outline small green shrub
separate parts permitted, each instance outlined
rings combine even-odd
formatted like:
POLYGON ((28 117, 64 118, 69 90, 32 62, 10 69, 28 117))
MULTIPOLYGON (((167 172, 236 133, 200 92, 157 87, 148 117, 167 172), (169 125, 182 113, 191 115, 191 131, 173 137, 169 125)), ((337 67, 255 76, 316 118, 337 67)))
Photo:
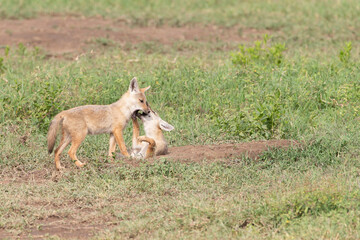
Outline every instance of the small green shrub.
POLYGON ((10 51, 10 47, 8 46, 5 47, 4 55, 7 57, 8 57, 10 51))
POLYGON ((350 62, 352 46, 352 42, 347 42, 344 47, 340 50, 339 55, 339 59, 342 63, 347 64, 350 62))
POLYGON ((27 50, 26 46, 22 43, 19 43, 18 46, 17 50, 17 54, 19 54, 21 56, 25 56, 27 54, 27 50))
POLYGON ((29 114, 35 123, 35 124, 39 126, 41 130, 46 130, 50 124, 51 118, 61 111, 63 108, 62 102, 58 100, 58 99, 61 94, 61 89, 58 84, 51 84, 48 82, 44 82, 38 90, 36 95, 32 95, 34 96, 32 103, 32 107, 28 111, 29 114))
POLYGON ((225 111, 221 111, 220 109, 213 110, 213 117, 217 128, 226 133, 243 139, 250 138, 250 139, 261 138, 270 139, 281 133, 278 131, 281 124, 283 109, 278 98, 275 96, 265 96, 264 98, 260 98, 257 102, 253 103, 249 106, 244 106, 238 110, 234 109, 229 109, 225 111))
POLYGON ((231 54, 232 56, 232 60, 233 64, 238 65, 246 66, 256 64, 280 65, 283 61, 283 53, 286 49, 285 44, 280 43, 276 43, 272 45, 268 45, 269 36, 265 35, 262 41, 255 41, 254 46, 252 47, 245 47, 244 45, 240 45, 239 48, 240 51, 231 54))

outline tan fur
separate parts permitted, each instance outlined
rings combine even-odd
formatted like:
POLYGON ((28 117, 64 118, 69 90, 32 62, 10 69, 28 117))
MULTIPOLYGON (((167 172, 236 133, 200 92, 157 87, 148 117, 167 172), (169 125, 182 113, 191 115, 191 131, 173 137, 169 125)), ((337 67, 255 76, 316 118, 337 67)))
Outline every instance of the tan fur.
POLYGON ((77 107, 60 112, 51 123, 49 129, 47 138, 48 144, 48 150, 50 154, 54 148, 56 137, 56 133, 60 126, 62 127, 62 137, 58 147, 55 151, 55 163, 57 170, 61 169, 60 160, 60 154, 71 141, 71 146, 68 152, 69 156, 79 168, 84 165, 76 156, 76 152, 82 142, 88 134, 93 134, 110 133, 110 144, 109 155, 111 156, 116 147, 115 142, 118 144, 121 152, 124 156, 128 157, 130 156, 126 148, 123 136, 123 130, 133 113, 138 110, 148 112, 149 110, 146 102, 146 98, 144 92, 149 88, 143 89, 138 88, 137 80, 134 78, 131 82, 128 91, 115 103, 108 105, 89 105, 77 107))
POLYGON ((156 112, 152 111, 150 107, 150 113, 146 116, 141 116, 141 119, 143 122, 146 136, 139 136, 139 125, 135 116, 132 118, 133 126, 133 151, 132 156, 136 157, 147 158, 160 155, 164 155, 168 153, 168 148, 162 130, 170 131, 173 130, 173 126, 164 121, 158 116, 156 112), (167 127, 169 128, 164 128, 164 123, 167 127))
MULTIPOLYGON (((156 147, 156 143, 154 139, 145 136, 141 136, 136 139, 141 142, 147 142, 149 144, 147 148, 146 154, 145 155, 145 159, 148 158, 150 158, 154 156, 154 154, 156 147)), ((161 154, 159 154, 159 152, 158 150, 157 154, 155 152, 155 156, 156 155, 162 155, 167 153, 168 152, 161 154)))

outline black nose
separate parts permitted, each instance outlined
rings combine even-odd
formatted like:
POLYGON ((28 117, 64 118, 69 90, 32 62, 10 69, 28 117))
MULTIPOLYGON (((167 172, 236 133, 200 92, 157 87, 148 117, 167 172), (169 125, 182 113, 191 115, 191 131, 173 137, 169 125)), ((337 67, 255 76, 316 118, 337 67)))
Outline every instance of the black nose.
POLYGON ((146 112, 149 114, 150 114, 150 111, 146 112))

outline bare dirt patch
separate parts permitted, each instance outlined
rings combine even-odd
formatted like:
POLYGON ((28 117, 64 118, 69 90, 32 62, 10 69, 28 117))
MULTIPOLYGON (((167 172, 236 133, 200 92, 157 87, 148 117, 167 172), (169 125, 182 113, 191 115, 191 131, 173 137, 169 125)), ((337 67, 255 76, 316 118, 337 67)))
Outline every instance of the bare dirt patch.
POLYGON ((207 160, 214 161, 221 159, 226 159, 230 158, 246 156, 254 159, 258 157, 261 153, 269 149, 274 148, 287 148, 291 146, 295 146, 299 145, 294 141, 288 140, 271 140, 267 141, 256 141, 240 143, 232 144, 206 145, 195 146, 189 145, 190 146, 173 147, 169 149, 169 154, 164 157, 179 161, 192 162, 196 162, 201 161, 205 159, 207 160))
POLYGON ((152 41, 162 44, 170 45, 175 42, 188 40, 208 42, 215 42, 219 41, 226 42, 242 42, 253 38, 263 34, 265 32, 254 29, 241 29, 241 35, 238 27, 227 28, 215 26, 197 26, 175 27, 168 26, 154 27, 134 27, 127 24, 122 20, 112 20, 100 18, 84 18, 69 16, 43 16, 38 18, 17 20, 11 19, 0 20, 0 46, 10 45, 11 46, 22 43, 26 46, 36 47, 40 47, 52 54, 59 54, 77 52, 81 52, 97 39, 108 39, 122 44, 129 43, 138 43, 152 41))
POLYGON ((104 230, 108 227, 105 225, 100 225, 75 222, 63 223, 64 219, 59 219, 55 217, 51 217, 44 220, 36 222, 37 227, 25 230, 25 232, 9 231, 3 230, 5 229, 0 229, 0 238, 2 239, 6 238, 13 239, 46 239, 52 236, 56 236, 62 239, 88 239, 95 235, 99 231, 104 230))
POLYGON ((95 235, 97 231, 106 229, 106 225, 96 225, 84 224, 76 222, 72 224, 67 224, 55 222, 57 220, 47 219, 39 229, 37 228, 31 229, 28 235, 33 239, 42 239, 48 236, 56 236, 60 237, 64 239, 88 239, 95 235))
MULTIPOLYGON (((168 154, 160 156, 150 159, 146 159, 146 161, 151 163, 156 161, 160 159, 166 159, 170 161, 174 161, 183 163, 200 162, 212 162, 221 161, 225 162, 230 159, 248 157, 252 159, 256 159, 265 151, 275 148, 281 148, 285 149, 291 147, 298 147, 301 145, 297 142, 292 140, 269 140, 267 141, 256 141, 240 143, 232 143, 212 145, 191 145, 175 147, 170 147, 168 154)), ((137 166, 145 160, 128 159, 122 158, 119 153, 118 158, 121 158, 121 161, 128 165, 137 166)))

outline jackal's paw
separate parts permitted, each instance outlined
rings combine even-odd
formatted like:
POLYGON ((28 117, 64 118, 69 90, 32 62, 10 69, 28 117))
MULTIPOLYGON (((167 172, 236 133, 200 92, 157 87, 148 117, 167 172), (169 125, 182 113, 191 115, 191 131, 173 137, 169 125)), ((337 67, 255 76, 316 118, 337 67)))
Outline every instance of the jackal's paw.
POLYGON ((142 142, 146 140, 147 139, 143 136, 139 136, 138 138, 137 136, 137 141, 140 142, 142 142))
POLYGON ((75 163, 77 167, 82 167, 86 164, 81 162, 82 161, 76 161, 75 163))
POLYGON ((138 152, 132 152, 130 156, 131 156, 131 158, 135 159, 139 159, 143 158, 142 154, 138 152))
POLYGON ((142 154, 140 153, 136 154, 133 158, 138 159, 143 159, 144 158, 142 154))
POLYGON ((57 171, 61 171, 61 170, 65 169, 65 168, 59 165, 57 165, 56 168, 57 171))

